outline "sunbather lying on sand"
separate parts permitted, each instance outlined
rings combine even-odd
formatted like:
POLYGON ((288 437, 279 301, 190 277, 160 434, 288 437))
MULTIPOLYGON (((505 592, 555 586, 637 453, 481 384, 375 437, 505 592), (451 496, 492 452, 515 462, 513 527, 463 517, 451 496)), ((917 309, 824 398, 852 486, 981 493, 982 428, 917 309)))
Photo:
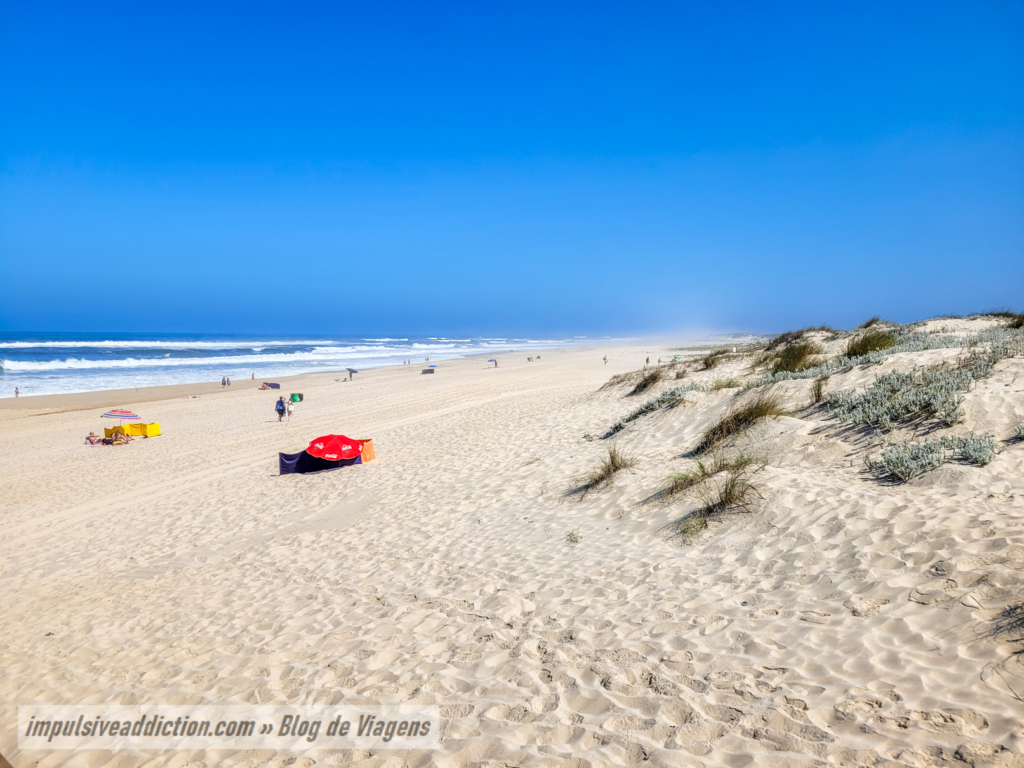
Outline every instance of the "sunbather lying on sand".
POLYGON ((90 445, 94 445, 102 443, 103 438, 97 436, 94 432, 90 432, 85 439, 86 444, 90 445))

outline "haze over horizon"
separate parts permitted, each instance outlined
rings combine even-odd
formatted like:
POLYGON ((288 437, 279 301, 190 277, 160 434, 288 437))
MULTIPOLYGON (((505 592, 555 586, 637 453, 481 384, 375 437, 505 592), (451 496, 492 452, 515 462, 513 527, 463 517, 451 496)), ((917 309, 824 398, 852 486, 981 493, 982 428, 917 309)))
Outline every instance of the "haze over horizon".
POLYGON ((663 335, 675 332, 777 332, 807 324, 852 327, 874 313, 901 323, 939 314, 1024 308, 1024 5, 1017 3, 868 4, 842 9, 797 2, 771 6, 574 4, 309 6, 185 4, 166 9, 119 5, 91 8, 67 4, 6 6, 0 32, 0 277, 4 284, 0 330, 378 335, 663 335))

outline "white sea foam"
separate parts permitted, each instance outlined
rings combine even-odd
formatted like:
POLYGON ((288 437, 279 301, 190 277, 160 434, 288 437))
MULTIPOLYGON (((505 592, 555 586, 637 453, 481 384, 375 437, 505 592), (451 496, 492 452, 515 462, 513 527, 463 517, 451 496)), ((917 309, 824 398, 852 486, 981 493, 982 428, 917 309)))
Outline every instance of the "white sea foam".
MULTIPOLYGON (((288 341, 272 340, 268 341, 256 340, 220 341, 211 342, 193 341, 150 341, 144 340, 122 341, 103 340, 103 341, 34 341, 0 342, 0 348, 13 349, 44 348, 58 349, 73 348, 147 349, 172 349, 183 350, 194 349, 198 350, 209 349, 251 349, 282 346, 337 345, 342 342, 327 340, 296 340, 288 341)), ((379 341, 367 339, 365 341, 379 341)))

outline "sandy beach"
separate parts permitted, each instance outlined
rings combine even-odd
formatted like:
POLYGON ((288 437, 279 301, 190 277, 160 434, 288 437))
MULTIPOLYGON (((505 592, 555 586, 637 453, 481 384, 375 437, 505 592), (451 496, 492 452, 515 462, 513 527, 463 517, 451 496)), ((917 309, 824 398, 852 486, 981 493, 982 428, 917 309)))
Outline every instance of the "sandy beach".
MULTIPOLYGON (((985 467, 953 461, 906 483, 884 481, 864 469, 880 443, 810 403, 810 378, 776 383, 787 414, 764 420, 728 445, 758 458, 749 507, 713 517, 699 535, 682 537, 672 523, 700 504, 699 494, 657 495, 667 475, 695 466, 687 455, 707 428, 754 393, 734 385, 753 378, 751 355, 726 355, 709 371, 692 352, 641 395, 629 395, 637 379, 605 387, 610 378, 679 353, 663 342, 543 351, 533 363, 523 354, 502 354, 497 369, 478 358, 445 361, 428 377, 415 366, 366 370, 347 383, 337 373, 294 377, 280 390, 305 394, 290 422, 279 423, 272 406, 280 393, 247 382, 0 401, 0 628, 0 753, 15 766, 358 766, 476 768, 506 766, 1024 766, 1024 676, 1020 624, 1008 620, 1024 597, 1024 444, 1012 438, 1024 418, 1024 357, 1007 357, 963 395, 964 420, 948 433, 993 435, 1000 453, 985 467), (19 703, 326 704, 349 700, 438 704, 444 719, 438 752, 361 751, 21 752, 14 731, 19 703), (374 439, 375 462, 317 475, 277 475, 277 452, 296 452, 325 432, 374 439), (127 407, 162 425, 163 436, 115 448, 82 445, 109 407, 127 407), (572 492, 614 444, 637 462, 589 493, 572 492), (673 407, 652 410, 606 440, 608 428, 643 402, 685 382, 697 386, 673 407)), ((901 353, 830 376, 826 389, 860 391, 887 371, 957 364, 963 348, 901 353)), ((934 321, 924 331, 968 334, 999 326, 997 319, 934 321)), ((846 342, 821 337, 830 355, 846 342)))

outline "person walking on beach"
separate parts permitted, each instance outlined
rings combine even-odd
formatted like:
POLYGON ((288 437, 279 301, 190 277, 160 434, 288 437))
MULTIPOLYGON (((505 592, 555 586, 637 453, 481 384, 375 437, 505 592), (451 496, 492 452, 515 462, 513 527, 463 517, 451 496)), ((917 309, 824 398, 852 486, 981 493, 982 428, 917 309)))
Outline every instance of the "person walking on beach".
POLYGON ((603 359, 605 365, 608 361, 607 355, 605 355, 603 359))
POLYGON ((254 384, 255 380, 255 375, 253 371, 252 376, 252 381, 254 384))
POLYGON ((223 389, 226 385, 226 377, 222 377, 222 380, 221 383, 223 389))
POLYGON ((226 377, 226 383, 229 388, 231 384, 230 378, 228 377, 226 377))
POLYGON ((19 388, 17 387, 15 387, 15 391, 14 395, 16 399, 17 398, 20 396, 19 388))
POLYGON ((278 416, 279 422, 283 420, 286 412, 286 407, 283 396, 280 396, 275 406, 276 411, 278 416))
POLYGON ((289 422, 294 412, 294 403, 289 400, 286 405, 287 417, 289 422))

